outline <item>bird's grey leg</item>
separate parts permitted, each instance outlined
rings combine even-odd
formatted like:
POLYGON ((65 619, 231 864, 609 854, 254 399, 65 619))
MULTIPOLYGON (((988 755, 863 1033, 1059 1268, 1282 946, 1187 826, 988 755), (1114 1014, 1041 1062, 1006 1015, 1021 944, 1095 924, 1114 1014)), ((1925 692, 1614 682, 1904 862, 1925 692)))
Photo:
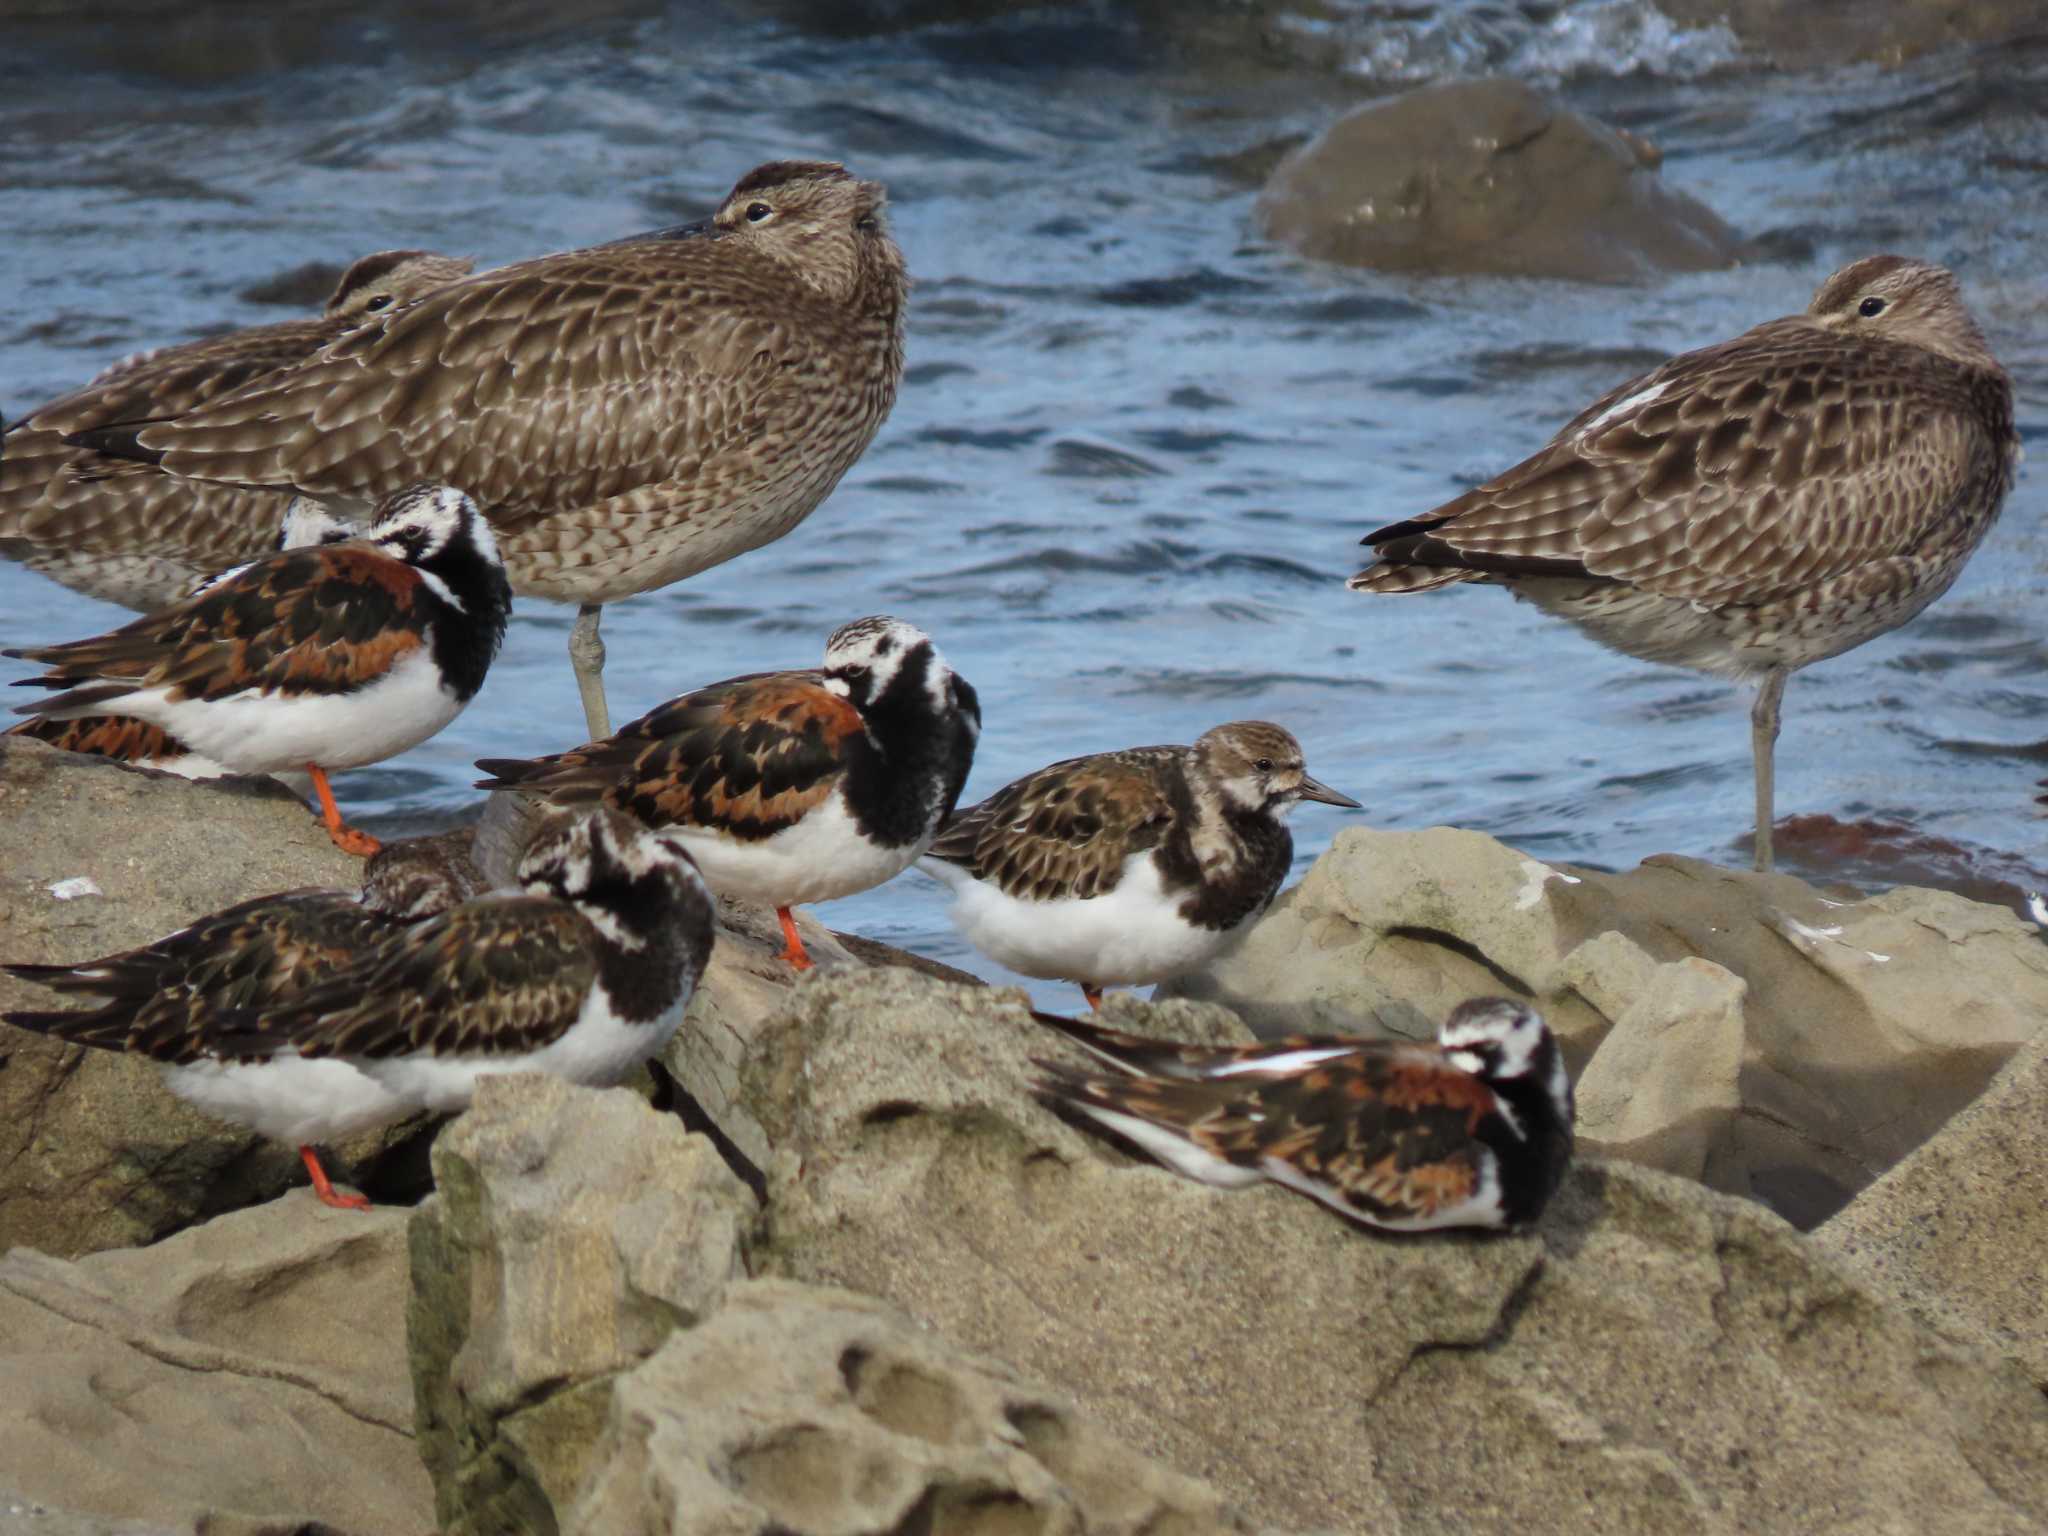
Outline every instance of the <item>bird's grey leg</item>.
POLYGON ((606 653, 599 629, 602 605, 594 602, 581 605, 569 639, 569 650, 581 695, 590 740, 594 742, 610 735, 609 717, 602 676, 606 653))
POLYGON ((1766 672, 1752 710, 1752 743, 1755 789, 1755 823, 1754 868, 1761 873, 1771 872, 1773 860, 1772 834, 1774 802, 1774 747, 1780 728, 1780 702, 1790 672, 1784 667, 1773 667, 1766 672))

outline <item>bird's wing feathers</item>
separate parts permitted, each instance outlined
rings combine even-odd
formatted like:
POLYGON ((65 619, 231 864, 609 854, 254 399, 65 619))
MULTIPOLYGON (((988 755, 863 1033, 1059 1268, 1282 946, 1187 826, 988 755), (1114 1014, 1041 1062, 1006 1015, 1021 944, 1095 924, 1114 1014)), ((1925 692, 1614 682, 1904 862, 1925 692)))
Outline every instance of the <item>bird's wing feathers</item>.
POLYGON ((1531 458, 1429 514, 1379 531, 1368 539, 1386 562, 1514 575, 1578 575, 1627 583, 1662 596, 1705 603, 1766 600, 1777 591, 1792 591, 1870 561, 1915 550, 1931 533, 1915 506, 1941 507, 1969 478, 1951 451, 1956 434, 1974 431, 1960 383, 1953 410, 1913 403, 1883 385, 1884 359, 1796 319, 1769 323, 1726 343, 1684 355, 1607 393, 1531 458), (1947 496, 1925 498, 1929 478, 1948 479, 1947 496))
POLYGON ((391 934, 343 971, 275 1007, 240 1016, 238 1038, 245 1046, 294 1047, 304 1055, 386 1057, 409 1052, 496 1056, 522 1054, 553 1042, 576 1021, 596 976, 595 938, 586 919, 550 897, 503 895, 474 900, 444 915, 391 934))
POLYGON ((1166 780, 1175 748, 1143 748, 1062 761, 1018 780, 977 805, 953 815, 929 851, 933 857, 961 867, 1012 896, 1029 900, 1094 897, 1116 886, 1129 856, 1156 847, 1169 834, 1175 813, 1166 780))
POLYGON ((793 824, 825 801, 842 781, 852 755, 867 748, 867 730, 857 710, 813 670, 748 675, 709 686, 668 702, 601 742, 533 761, 485 759, 478 766, 497 776, 480 786, 525 788, 563 804, 602 802, 653 825, 712 826, 746 839, 762 838, 793 824))
POLYGON ((73 691, 31 706, 39 714, 113 700, 123 693, 164 686, 179 698, 214 699, 236 693, 284 688, 313 692, 346 692, 374 680, 426 643, 423 579, 407 564, 357 542, 288 550, 256 561, 240 573, 175 606, 104 635, 62 645, 15 652, 51 668, 33 683, 73 691))

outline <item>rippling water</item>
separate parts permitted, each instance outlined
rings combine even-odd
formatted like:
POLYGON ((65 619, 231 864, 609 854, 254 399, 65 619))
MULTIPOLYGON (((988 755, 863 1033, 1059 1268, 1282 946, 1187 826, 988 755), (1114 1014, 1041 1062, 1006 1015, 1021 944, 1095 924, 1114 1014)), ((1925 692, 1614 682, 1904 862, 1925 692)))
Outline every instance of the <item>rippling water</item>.
MULTIPOLYGON (((891 186, 895 229, 917 279, 902 399, 869 454, 797 534, 691 582, 606 610, 612 712, 621 720, 686 687, 760 667, 812 664, 835 623, 883 609, 926 626, 983 696, 987 727, 970 797, 1055 757, 1144 741, 1184 741, 1224 718, 1272 717, 1300 734, 1315 774, 1362 799, 1372 826, 1473 825, 1548 857, 1618 867, 1665 849, 1732 861, 1749 822, 1748 694, 1609 654, 1492 589, 1370 600, 1343 590, 1367 528, 1426 509, 1528 452, 1595 393, 1663 357, 1801 307, 1827 270, 1874 249, 1899 249, 1951 263, 2019 386, 2021 432, 2038 446, 2048 422, 2048 304, 2042 279, 2048 42, 1938 53, 1889 72, 1867 64, 1788 74, 1746 63, 1725 28, 1679 26, 1636 0, 1570 6, 1070 7, 975 21, 944 5, 463 7, 176 7, 182 23, 15 22, 0 70, 0 195, 10 255, 0 293, 0 413, 18 414, 130 349, 281 316, 247 294, 285 269, 395 245, 431 246, 494 264, 699 216, 752 163, 788 155, 837 158, 891 186), (1521 280, 1397 278, 1318 267, 1262 244, 1250 215, 1257 181, 1282 148, 1374 93, 1494 69, 1537 79, 1664 150, 1664 174, 1760 243, 1759 264, 1620 290, 1521 280)), ((1778 811, 1886 823, 2040 868, 2048 863, 2031 785, 2048 767, 2048 546, 2037 470, 1954 591, 1917 624, 1794 678, 1778 758, 1778 811)), ((570 610, 526 601, 479 702, 434 742, 343 781, 343 799, 384 830, 446 820, 472 802, 470 759, 556 750, 583 737, 565 646, 570 610)), ((916 876, 824 909, 826 920, 989 973, 953 936, 936 889, 916 876)), ((0 564, 0 635, 12 644, 80 637, 127 616, 0 564)), ((1872 875, 1842 840, 1789 837, 1783 860, 1809 874, 1872 875)), ((1346 813, 1309 806, 1295 820, 1304 863, 1346 823, 1346 813)))

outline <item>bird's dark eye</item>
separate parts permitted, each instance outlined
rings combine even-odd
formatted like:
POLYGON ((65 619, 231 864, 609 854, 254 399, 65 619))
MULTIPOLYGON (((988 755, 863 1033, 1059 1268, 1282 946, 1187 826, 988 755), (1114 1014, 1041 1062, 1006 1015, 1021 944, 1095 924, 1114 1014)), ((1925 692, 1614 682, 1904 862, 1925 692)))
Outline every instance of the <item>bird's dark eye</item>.
POLYGON ((1263 757, 1256 760, 1253 765, 1256 772, 1267 773, 1271 772, 1274 766, 1273 761, 1269 758, 1263 757))
POLYGON ((862 216, 856 220, 856 228, 865 232, 875 231, 879 226, 879 221, 873 214, 862 216))
POLYGON ((746 207, 745 216, 749 222, 756 223, 762 222, 771 216, 773 210, 767 203, 755 202, 746 207))
POLYGON ((379 310, 389 306, 392 301, 392 295, 380 294, 368 300, 365 305, 366 310, 379 310))
POLYGON ((1874 317, 1880 314, 1888 307, 1885 299, 1875 296, 1863 298, 1858 308, 1859 315, 1867 318, 1874 317))

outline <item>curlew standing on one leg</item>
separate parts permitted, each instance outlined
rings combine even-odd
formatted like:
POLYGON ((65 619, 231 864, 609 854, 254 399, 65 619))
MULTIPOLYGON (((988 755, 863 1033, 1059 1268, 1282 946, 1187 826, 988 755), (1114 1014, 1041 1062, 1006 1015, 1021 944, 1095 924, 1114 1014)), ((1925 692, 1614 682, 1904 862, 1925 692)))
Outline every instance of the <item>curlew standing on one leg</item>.
POLYGON ((354 330, 305 362, 175 419, 86 433, 91 446, 151 459, 175 475, 242 485, 289 487, 349 508, 420 479, 452 484, 474 496, 494 526, 516 592, 582 605, 570 643, 592 740, 609 735, 598 625, 601 605, 682 579, 788 533, 828 494, 869 443, 893 404, 903 367, 904 263, 884 224, 885 190, 830 163, 774 162, 746 174, 708 222, 517 263, 447 287, 354 330))
POLYGON ((1497 582, 1623 653, 1760 684, 1752 715, 1756 869, 1772 867, 1773 754, 1782 693, 1790 671, 1841 653, 1907 622, 1948 589, 1997 517, 2019 462, 2011 386, 1945 268, 1892 254, 1857 260, 1824 281, 1805 313, 1771 321, 1722 343, 1682 355, 1602 396, 1531 458, 1436 510, 1367 535, 1379 561, 1350 579, 1354 590, 1401 594, 1468 580, 1497 582))

